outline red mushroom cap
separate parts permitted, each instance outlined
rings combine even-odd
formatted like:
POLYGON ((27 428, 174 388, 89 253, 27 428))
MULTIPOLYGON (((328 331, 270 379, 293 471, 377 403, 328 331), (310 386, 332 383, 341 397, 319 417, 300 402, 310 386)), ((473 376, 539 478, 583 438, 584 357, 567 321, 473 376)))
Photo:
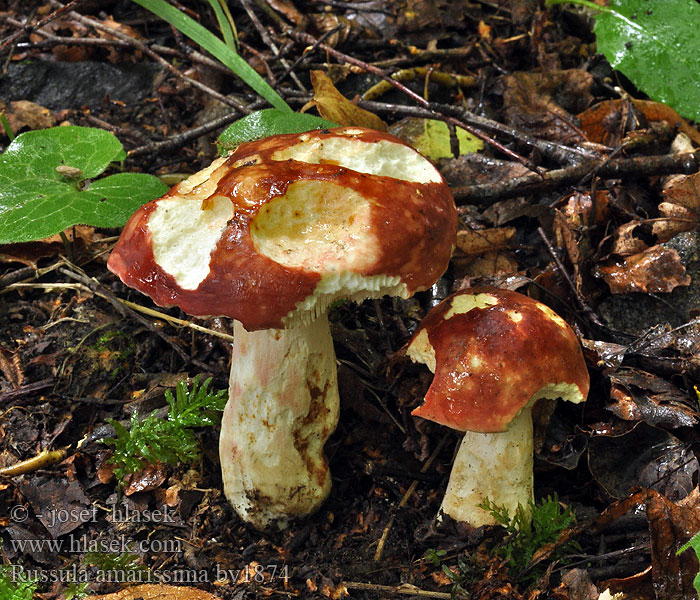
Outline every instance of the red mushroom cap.
POLYGON ((425 317, 409 345, 408 352, 412 359, 427 363, 436 374, 422 404, 412 414, 459 430, 489 433, 505 431, 513 418, 532 400, 539 398, 561 398, 574 402, 585 401, 589 388, 589 376, 576 334, 565 321, 545 305, 517 292, 489 287, 463 289, 448 297, 425 317))
POLYGON ((236 151, 172 188, 166 195, 141 207, 128 221, 107 265, 127 285, 147 294, 160 306, 177 305, 191 315, 220 315, 236 318, 249 330, 280 327, 306 310, 312 317, 337 298, 377 297, 390 292, 406 297, 433 284, 447 267, 456 233, 457 216, 450 190, 434 166, 402 141, 385 133, 357 128, 340 128, 276 136, 239 145, 236 151))

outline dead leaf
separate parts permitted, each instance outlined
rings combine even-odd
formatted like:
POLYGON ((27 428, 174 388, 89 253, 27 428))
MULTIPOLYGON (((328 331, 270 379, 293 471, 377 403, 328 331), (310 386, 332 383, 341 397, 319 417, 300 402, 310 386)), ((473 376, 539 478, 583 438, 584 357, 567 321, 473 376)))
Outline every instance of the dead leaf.
POLYGON ((450 186, 459 186, 494 183, 500 181, 532 174, 534 172, 514 161, 502 161, 475 153, 460 156, 456 158, 444 161, 441 167, 441 172, 450 186))
POLYGON ((614 234, 610 253, 622 257, 626 257, 641 253, 657 243, 658 239, 653 235, 652 226, 649 221, 631 221, 621 225, 614 234))
POLYGON ((430 575, 433 581, 437 586, 442 587, 446 586, 453 585, 454 580, 454 576, 459 576, 458 568, 454 567, 447 567, 453 575, 453 578, 448 577, 446 573, 441 570, 433 571, 430 575))
POLYGON ((325 72, 318 70, 312 70, 310 74, 314 92, 314 98, 302 108, 302 113, 311 106, 315 106, 323 118, 343 126, 353 126, 364 127, 381 131, 387 131, 387 125, 376 115, 359 107, 343 96, 335 87, 332 81, 325 72))
POLYGON ((609 192, 606 190, 597 190, 595 198, 595 207, 590 192, 575 192, 563 200, 565 204, 561 210, 565 217, 567 222, 571 228, 576 230, 594 224, 600 224, 604 222, 608 215, 609 211, 609 192))
POLYGON ((693 490, 700 466, 687 445, 670 433, 643 423, 639 423, 622 435, 611 434, 593 435, 588 442, 588 465, 595 482, 612 498, 625 498, 637 487, 641 486, 655 490, 675 500, 679 500, 685 497, 693 490))
POLYGON ((599 368, 616 369, 620 367, 625 355, 628 350, 628 346, 607 342, 584 339, 580 341, 589 364, 594 364, 599 368), (593 360, 589 360, 592 355, 593 360))
POLYGON ((488 251, 493 251, 508 248, 516 232, 515 227, 501 227, 481 230, 463 229, 457 232, 456 246, 463 252, 468 255, 478 255, 488 251))
POLYGON ((191 587, 154 584, 145 584, 126 588, 114 593, 102 595, 88 596, 93 600, 220 600, 219 597, 204 591, 191 587))
POLYGON ((569 261, 573 269, 573 277, 577 291, 580 291, 582 285, 580 275, 579 266, 581 259, 578 244, 578 236, 561 211, 555 209, 554 214, 553 229, 557 246, 566 249, 569 261))
POLYGON ((643 421, 652 426, 667 428, 693 427, 700 422, 700 416, 687 403, 688 398, 687 394, 668 381, 652 374, 636 369, 624 368, 610 375, 611 387, 610 397, 615 403, 608 407, 612 412, 622 419, 630 421, 643 421))
POLYGON ((586 107, 593 99, 590 91, 593 81, 591 74, 581 70, 572 69, 561 71, 552 71, 536 73, 518 73, 504 77, 503 82, 505 87, 503 95, 504 109, 508 124, 536 136, 565 143, 577 143, 584 140, 584 135, 574 123, 575 119, 569 111, 578 112, 586 107))
POLYGON ((458 232, 457 236, 456 245, 460 252, 452 259, 456 277, 490 277, 517 272, 518 266, 515 256, 508 249, 516 232, 514 227, 501 227, 488 229, 473 229, 465 228, 458 232))
POLYGON ((683 600, 696 597, 696 592, 693 585, 693 576, 698 573, 698 560, 692 550, 677 554, 679 548, 700 530, 700 507, 696 504, 689 506, 680 505, 657 493, 650 493, 646 503, 646 511, 651 537, 652 576, 657 600, 683 600))
POLYGON ((377 39, 377 37, 371 29, 364 27, 360 27, 356 19, 352 19, 330 13, 313 13, 308 15, 308 18, 316 35, 324 35, 332 31, 334 32, 324 38, 324 43, 331 47, 335 47, 343 43, 349 39, 354 39, 363 34, 369 39, 377 39))
POLYGON ((614 261, 606 265, 597 266, 597 272, 608 285, 612 294, 618 294, 632 292, 655 293, 662 293, 669 292, 679 285, 688 286, 691 281, 677 251, 659 246, 655 246, 640 253, 614 261))
POLYGON ((562 583, 566 586, 568 593, 569 600, 598 600, 599 596, 598 590, 591 580, 587 572, 583 569, 572 569, 562 574, 562 583))
POLYGON ((267 0, 267 2, 271 8, 283 15, 293 23, 298 26, 302 25, 305 19, 304 15, 297 10, 293 4, 293 3, 286 0, 267 0))
POLYGON ((491 27, 482 20, 480 20, 478 24, 478 33, 481 38, 487 40, 491 39, 491 27))
POLYGON ((90 508, 91 504, 82 487, 78 481, 69 481, 65 479, 41 476, 35 476, 19 485, 22 495, 28 500, 39 520, 51 535, 55 539, 78 528, 84 523, 94 521, 95 517, 93 512, 90 508))
POLYGON ((322 584, 320 589, 320 593, 331 600, 340 600, 348 595, 348 590, 342 582, 336 586, 329 578, 323 577, 322 580, 322 584))
POLYGON ((500 251, 498 252, 487 252, 469 261, 468 264, 464 264, 464 259, 460 259, 459 257, 453 258, 455 275, 459 278, 463 278, 467 277, 472 278, 487 277, 489 278, 514 274, 518 272, 518 262, 513 253, 500 251))
POLYGON ((687 231, 697 228, 698 217, 700 216, 700 174, 696 173, 692 175, 677 175, 667 178, 664 184, 662 192, 663 200, 659 205, 659 214, 675 221, 674 227, 681 231, 687 231))
POLYGON ((24 375, 21 364, 21 359, 18 351, 12 352, 0 346, 0 370, 8 381, 12 384, 13 388, 16 389, 20 387, 24 381, 24 375))
POLYGON ((649 567, 643 571, 630 577, 609 579, 600 583, 601 588, 607 588, 614 593, 622 593, 625 600, 649 600, 655 598, 651 569, 653 568, 649 567))
MULTIPOLYGON (((56 124, 56 120, 52 112, 48 109, 33 102, 24 100, 12 101, 8 106, 0 100, 0 112, 4 112, 11 130, 16 134, 25 129, 35 130, 44 129, 52 127, 56 124)), ((4 135, 4 130, 0 130, 4 135)))
POLYGON ((625 121, 624 112, 626 103, 630 102, 635 109, 643 114, 648 122, 665 121, 672 128, 677 127, 697 144, 700 144, 700 132, 692 127, 672 109, 666 105, 651 101, 639 100, 616 99, 599 103, 578 115, 581 129, 585 131, 589 141, 609 145, 616 145, 619 141, 619 134, 624 133, 618 129, 620 124, 625 121))
POLYGON ((160 487, 165 480, 167 475, 165 465, 160 462, 155 465, 148 465, 139 472, 129 475, 127 479, 127 484, 124 489, 124 495, 129 496, 137 492, 150 491, 160 487))
MULTIPOLYGON (((65 251, 65 246, 59 234, 55 234, 41 240, 4 245, 0 245, 0 263, 10 263, 15 262, 36 268, 38 260, 42 258, 52 257, 65 251)), ((73 243, 75 249, 84 248, 95 240, 95 228, 82 225, 77 225, 67 229, 63 232, 69 242, 73 243)))

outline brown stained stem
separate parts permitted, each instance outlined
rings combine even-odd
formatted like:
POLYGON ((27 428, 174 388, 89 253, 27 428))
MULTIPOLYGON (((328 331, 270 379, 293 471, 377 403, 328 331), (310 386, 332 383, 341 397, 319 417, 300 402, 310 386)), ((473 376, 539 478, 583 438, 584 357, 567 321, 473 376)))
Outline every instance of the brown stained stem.
MULTIPOLYGON (((146 44, 117 30, 107 27, 100 22, 71 11, 69 14, 71 18, 83 24, 106 33, 128 43, 133 47, 138 49, 162 66, 168 71, 185 82, 245 115, 251 112, 248 106, 243 103, 228 97, 205 85, 183 74, 160 55, 154 51, 146 44)), ((64 7, 61 3, 56 0, 51 0, 51 6, 64 7)))

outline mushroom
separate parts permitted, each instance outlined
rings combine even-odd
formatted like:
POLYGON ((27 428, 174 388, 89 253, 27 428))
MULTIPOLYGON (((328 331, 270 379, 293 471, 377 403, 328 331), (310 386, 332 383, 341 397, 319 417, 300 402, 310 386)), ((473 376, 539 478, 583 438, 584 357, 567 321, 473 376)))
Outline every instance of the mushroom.
POLYGON ((424 318, 409 344, 407 354, 415 362, 425 363, 435 375, 422 404, 411 414, 465 432, 454 462, 440 512, 476 527, 496 523, 491 514, 479 506, 487 499, 497 506, 505 506, 512 516, 520 504, 526 512, 533 500, 533 427, 531 411, 534 402, 540 398, 561 399, 576 403, 585 402, 589 388, 589 377, 577 336, 567 323, 547 306, 517 292, 490 287, 478 287, 459 291, 445 299, 424 318))
POLYGON ((391 135, 360 128, 335 129, 276 136, 242 144, 232 153, 172 188, 166 195, 141 207, 128 221, 107 265, 126 284, 150 296, 159 306, 178 306, 191 315, 219 315, 234 318, 234 341, 228 402, 222 420, 220 455, 225 495, 241 517, 256 528, 286 527, 289 518, 305 516, 316 510, 329 493, 331 480, 323 448, 337 424, 339 410, 335 357, 326 310, 337 299, 358 300, 393 295, 405 298, 432 285, 447 267, 457 226, 456 210, 449 188, 434 166, 409 146, 391 135))

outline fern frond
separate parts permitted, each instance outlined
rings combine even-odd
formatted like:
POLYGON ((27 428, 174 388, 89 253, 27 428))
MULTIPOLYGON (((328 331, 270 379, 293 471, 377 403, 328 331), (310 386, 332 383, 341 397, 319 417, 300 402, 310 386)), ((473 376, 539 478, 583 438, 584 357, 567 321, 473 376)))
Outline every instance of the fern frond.
POLYGON ((114 446, 114 454, 107 462, 114 465, 114 472, 121 485, 124 477, 141 470, 147 465, 161 463, 172 465, 195 462, 199 456, 199 450, 196 438, 191 428, 209 426, 216 424, 227 400, 226 391, 209 391, 210 377, 200 385, 198 375, 189 390, 184 380, 177 384, 175 398, 169 390, 164 393, 170 409, 167 419, 158 417, 155 411, 142 420, 136 411, 132 414, 129 429, 116 420, 108 419, 115 431, 115 437, 103 439, 103 443, 114 446))

